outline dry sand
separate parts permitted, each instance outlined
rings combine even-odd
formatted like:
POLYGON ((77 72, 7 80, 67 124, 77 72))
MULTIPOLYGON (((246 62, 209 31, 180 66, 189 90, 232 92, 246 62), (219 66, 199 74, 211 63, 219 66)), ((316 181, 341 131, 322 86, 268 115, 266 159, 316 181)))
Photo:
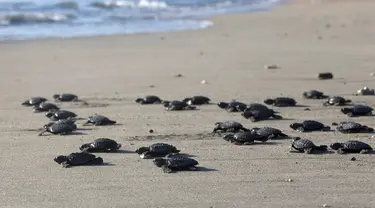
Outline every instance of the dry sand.
MULTIPOLYGON (((313 89, 321 90, 331 95, 344 95, 358 103, 373 104, 374 97, 356 97, 349 95, 364 86, 374 87, 374 77, 370 77, 370 73, 375 71, 374 50, 375 20, 375 1, 322 1, 312 4, 308 1, 302 1, 267 12, 219 16, 214 18, 215 26, 205 30, 141 35, 18 42, 0 43, 1 81, 1 133, 0 146, 1 158, 0 207, 206 207, 322 207, 325 203, 331 207, 375 207, 375 165, 373 155, 341 155, 335 154, 310 155, 286 153, 291 140, 275 141, 260 145, 246 146, 234 146, 219 138, 204 136, 212 131, 214 121, 229 120, 240 121, 248 127, 261 126, 281 127, 287 134, 311 139, 317 144, 324 144, 351 139, 357 139, 375 146, 375 141, 367 134, 349 136, 338 133, 295 133, 287 126, 292 122, 307 119, 316 119, 328 125, 333 121, 344 121, 348 119, 336 107, 323 108, 320 101, 305 100, 300 97, 303 91, 313 89), (95 127, 90 131, 82 131, 87 135, 37 137, 37 132, 26 130, 39 128, 47 122, 45 115, 32 113, 30 108, 20 106, 20 102, 31 96, 39 95, 48 97, 57 92, 74 92, 93 105, 88 107, 69 104, 62 105, 64 109, 72 110, 83 117, 96 113, 108 116, 118 121, 121 125, 109 127, 95 127), (160 105, 142 106, 133 103, 136 97, 154 93, 165 99, 180 99, 186 96, 201 94, 211 97, 214 102, 235 99, 246 102, 262 102, 264 98, 282 95, 292 96, 301 104, 310 106, 311 111, 304 111, 302 107, 276 109, 286 118, 296 120, 270 121, 252 123, 237 114, 230 114, 213 105, 203 106, 198 111, 166 112, 160 105), (140 146, 150 144, 157 141, 170 142, 186 153, 192 154, 207 171, 165 174, 148 160, 141 160, 133 151, 140 146), (99 137, 107 137, 120 141, 127 152, 108 154, 96 154, 112 165, 93 167, 78 167, 63 169, 52 160, 57 155, 77 151, 80 144, 99 137), (335 76, 334 80, 320 81, 316 79, 318 72, 332 71, 335 76), (280 69, 266 70, 262 67, 267 64, 278 64, 280 69), (148 129, 155 129, 156 138, 149 137, 148 129), (179 73, 184 74, 180 79, 173 76, 179 73), (199 84, 202 79, 207 80, 208 84, 199 84), (354 156, 358 161, 349 161, 354 156)), ((354 119, 370 126, 375 126, 373 117, 354 119)))

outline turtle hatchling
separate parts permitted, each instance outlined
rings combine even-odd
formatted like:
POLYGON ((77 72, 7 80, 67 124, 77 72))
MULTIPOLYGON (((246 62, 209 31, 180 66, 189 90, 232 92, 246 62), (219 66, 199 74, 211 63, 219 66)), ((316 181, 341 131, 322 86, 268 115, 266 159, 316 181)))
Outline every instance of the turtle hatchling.
POLYGON ((155 143, 147 147, 142 147, 138 148, 135 152, 140 156, 140 158, 144 159, 156 157, 163 157, 169 154, 173 153, 177 153, 181 152, 174 146, 169 144, 163 143, 155 143))
POLYGON ((75 118, 77 115, 73 112, 65 110, 53 110, 51 111, 46 113, 46 117, 47 117, 54 121, 60 120, 62 119, 75 118))
POLYGON ((66 135, 76 130, 77 128, 76 124, 72 123, 74 124, 57 122, 55 123, 50 123, 44 126, 44 130, 38 134, 41 136, 45 133, 48 132, 55 135, 66 135))
POLYGON ((327 151, 327 148, 329 148, 325 145, 320 145, 318 146, 316 145, 311 141, 307 139, 301 139, 300 137, 296 137, 294 138, 293 138, 289 151, 290 152, 296 152, 296 151, 301 153, 303 152, 307 154, 309 154, 313 153, 317 151, 327 151))
POLYGON ((94 116, 89 116, 87 122, 84 124, 82 125, 87 125, 91 124, 97 126, 109 125, 113 125, 117 123, 116 121, 112 120, 107 117, 100 115, 92 115, 94 116))
POLYGON ((136 103, 143 104, 158 104, 162 103, 162 101, 158 96, 152 95, 148 95, 148 96, 143 97, 145 98, 138 98, 136 99, 136 103))
POLYGON ((54 158, 54 161, 57 163, 62 165, 62 167, 67 168, 71 166, 90 165, 92 165, 97 164, 95 165, 103 164, 103 160, 101 157, 97 157, 94 155, 87 152, 77 152, 64 156, 66 155, 60 155, 54 158))
POLYGON ((374 132, 374 129, 370 127, 366 126, 356 122, 350 121, 345 121, 347 122, 343 122, 336 124, 338 123, 334 123, 331 125, 337 125, 337 126, 336 130, 342 133, 346 133, 344 134, 351 133, 369 133, 374 132))
POLYGON ((236 145, 249 145, 254 144, 255 141, 260 141, 265 142, 270 139, 254 133, 250 131, 246 132, 242 132, 232 133, 226 134, 223 138, 223 139, 236 145))
POLYGON ((210 103, 210 99, 208 97, 202 96, 194 96, 192 97, 188 97, 184 99, 183 98, 183 102, 187 103, 189 105, 199 105, 208 104, 210 103))
POLYGON ((194 106, 192 106, 184 102, 176 100, 173 101, 169 102, 170 101, 165 101, 164 100, 163 105, 166 109, 167 110, 172 111, 189 110, 193 110, 197 108, 194 106))
POLYGON ((181 155, 177 155, 171 154, 173 155, 167 155, 167 157, 163 158, 154 158, 153 162, 156 166, 162 168, 163 172, 168 173, 175 171, 192 170, 192 171, 197 170, 196 165, 200 164, 195 160, 191 158, 181 155))
POLYGON ((306 120, 301 123, 294 123, 290 124, 290 128, 291 128, 297 131, 303 132, 320 131, 328 131, 331 129, 330 127, 323 124, 317 121, 311 120, 306 120))
POLYGON ((275 128, 269 127, 264 127, 260 128, 256 127, 251 129, 251 132, 254 134, 261 135, 259 136, 266 138, 271 139, 284 138, 289 136, 285 134, 280 130, 275 128))
POLYGON ((244 126, 240 123, 235 121, 225 121, 223 122, 217 122, 215 123, 215 127, 213 131, 214 132, 222 131, 223 132, 234 132, 234 133, 238 132, 242 130, 243 131, 249 131, 249 129, 242 127, 244 126))
POLYGON ((278 115, 275 114, 279 113, 271 109, 262 109, 264 110, 258 109, 260 110, 247 110, 240 114, 244 117, 244 118, 249 119, 253 122, 261 121, 262 120, 266 120, 271 118, 276 119, 282 119, 282 116, 278 115))
POLYGON ((248 105, 247 104, 246 109, 242 110, 244 111, 255 110, 270 110, 268 107, 262 104, 258 103, 252 103, 248 105))
POLYGON ((278 97, 274 99, 268 99, 264 100, 264 103, 268 105, 271 105, 279 107, 283 107, 296 106, 297 102, 292 98, 286 97, 278 97))
POLYGON ((345 114, 350 117, 363 116, 368 116, 372 115, 373 108, 366 105, 354 105, 353 107, 343 108, 341 110, 342 113, 345 114))
POLYGON ((349 140, 349 141, 341 143, 342 142, 337 142, 330 145, 330 146, 332 149, 338 151, 336 152, 340 154, 353 153, 359 153, 364 154, 369 153, 373 151, 373 148, 368 144, 360 141, 354 140, 349 140))
POLYGON ((98 138, 100 139, 96 139, 92 142, 84 144, 79 148, 81 151, 94 152, 114 152, 121 148, 122 145, 111 139, 107 138, 98 138))
POLYGON ((74 94, 68 93, 63 93, 61 94, 54 94, 53 97, 56 101, 65 102, 69 102, 76 101, 78 100, 78 96, 74 94))
POLYGON ((303 92, 303 97, 307 99, 324 99, 330 97, 328 96, 323 94, 325 93, 315 90, 311 90, 309 91, 303 92))
POLYGON ((221 102, 217 103, 218 107, 222 109, 224 109, 229 112, 243 112, 248 106, 244 103, 236 101, 232 100, 234 101, 228 102, 221 102))
POLYGON ((34 105, 34 110, 32 111, 37 112, 46 112, 52 110, 59 110, 60 108, 56 105, 52 103, 44 102, 40 103, 39 105, 35 106, 34 105))
POLYGON ((23 102, 22 105, 27 106, 37 106, 41 104, 42 103, 47 101, 47 99, 43 97, 34 97, 30 98, 30 99, 23 102))
POLYGON ((343 106, 348 104, 352 102, 351 100, 343 98, 344 97, 338 96, 333 96, 329 98, 322 104, 325 106, 343 106))

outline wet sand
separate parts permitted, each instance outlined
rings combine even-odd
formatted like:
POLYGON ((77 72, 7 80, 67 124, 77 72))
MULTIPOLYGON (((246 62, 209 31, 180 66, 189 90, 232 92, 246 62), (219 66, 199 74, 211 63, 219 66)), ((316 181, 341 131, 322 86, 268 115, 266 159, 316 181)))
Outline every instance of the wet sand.
MULTIPOLYGON (((357 1, 321 1, 315 4, 304 1, 280 7, 270 12, 226 15, 213 18, 215 26, 206 30, 124 36, 118 36, 0 43, 1 78, 0 82, 1 102, 1 135, 0 144, 1 160, 0 207, 7 207, 224 207, 322 207, 326 204, 331 207, 375 207, 374 155, 339 155, 331 151, 326 154, 311 155, 287 153, 291 139, 270 141, 263 144, 244 146, 233 145, 218 137, 209 136, 215 121, 236 120, 248 127, 270 126, 279 128, 289 135, 311 139, 317 145, 352 139, 364 141, 375 147, 375 142, 371 134, 355 134, 349 135, 333 132, 298 133, 289 128, 290 123, 312 118, 329 126, 333 121, 347 121, 347 117, 339 112, 339 107, 323 107, 320 100, 307 100, 302 98, 302 92, 312 89, 321 90, 330 95, 341 95, 358 103, 373 105, 374 96, 352 96, 358 89, 367 86, 373 88, 374 78, 369 75, 375 70, 373 37, 375 33, 374 11, 375 1, 357 1), (149 94, 155 94, 166 100, 177 99, 199 94, 208 96, 215 102, 236 99, 247 103, 261 102, 266 98, 280 96, 290 96, 295 98, 299 104, 308 106, 312 111, 304 111, 305 107, 274 108, 286 119, 253 123, 236 113, 230 114, 214 105, 201 106, 197 111, 166 112, 161 105, 140 106, 134 102, 135 98, 149 94), (49 121, 43 114, 34 114, 30 108, 21 106, 21 102, 31 96, 44 96, 51 99, 53 93, 70 92, 77 94, 90 105, 60 104, 62 108, 76 112, 82 118, 95 113, 102 114, 118 121, 119 125, 102 127, 85 127, 81 135, 38 137, 35 130, 49 121), (155 142, 167 142, 177 146, 184 153, 194 155, 202 171, 165 174, 149 160, 141 160, 134 152, 138 147, 155 142), (122 152, 108 154, 96 153, 105 160, 106 165, 93 167, 87 166, 64 169, 52 160, 56 155, 74 153, 82 143, 91 141, 100 137, 108 137, 122 143, 122 152), (317 79, 318 72, 329 72, 334 73, 334 79, 322 81, 317 79), (278 64, 279 69, 265 70, 263 65, 278 64), (178 78, 173 76, 180 73, 184 76, 178 78), (200 84, 201 80, 206 80, 208 84, 200 84), (356 161, 349 160, 354 156, 356 161)), ((372 116, 351 119, 373 127, 375 123, 372 116)))

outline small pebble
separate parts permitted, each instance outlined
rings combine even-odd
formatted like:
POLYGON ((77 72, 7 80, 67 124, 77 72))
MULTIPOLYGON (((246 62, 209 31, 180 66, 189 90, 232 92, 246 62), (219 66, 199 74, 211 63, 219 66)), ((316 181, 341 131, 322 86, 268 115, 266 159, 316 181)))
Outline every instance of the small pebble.
POLYGON ((153 133, 155 131, 151 129, 150 128, 149 133, 153 133))
POLYGON ((156 86, 154 85, 149 85, 150 88, 154 88, 156 86))
POLYGON ((324 207, 331 207, 329 205, 325 204, 321 205, 324 207))
POLYGON ((356 159, 357 158, 353 157, 352 156, 351 161, 356 161, 356 159))
POLYGON ((273 69, 277 69, 280 68, 276 65, 266 65, 263 67, 267 70, 273 69))
POLYGON ((310 111, 312 109, 308 108, 303 109, 306 111, 310 111))
POLYGON ((293 182, 293 180, 291 179, 287 179, 287 182, 293 182))
POLYGON ((201 83, 202 84, 207 84, 207 81, 206 80, 202 80, 201 83))
POLYGON ((183 75, 181 74, 176 74, 175 77, 183 77, 183 75))

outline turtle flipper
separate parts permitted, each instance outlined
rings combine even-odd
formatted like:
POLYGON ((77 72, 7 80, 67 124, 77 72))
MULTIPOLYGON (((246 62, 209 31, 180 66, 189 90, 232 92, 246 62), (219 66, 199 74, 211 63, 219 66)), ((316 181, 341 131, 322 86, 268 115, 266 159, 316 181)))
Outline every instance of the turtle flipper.
POLYGON ((296 130, 300 132, 305 132, 306 130, 302 127, 298 127, 296 130))
POLYGON ((172 173, 172 169, 170 169, 167 165, 163 165, 165 166, 162 166, 162 169, 164 173, 172 173))
POLYGON ((312 148, 306 148, 305 150, 304 148, 304 153, 309 154, 311 154, 313 150, 312 148))
POLYGON ((247 145, 251 145, 255 143, 253 142, 245 142, 240 144, 247 145))
POLYGON ((61 164, 63 168, 67 168, 71 166, 67 161, 62 162, 61 164))
POLYGON ((343 149, 341 148, 337 150, 337 153, 340 154, 346 154, 347 152, 343 149))
POLYGON ((272 117, 275 119, 279 120, 283 119, 283 117, 279 115, 273 115, 272 117))
POLYGON ((369 149, 362 149, 360 152, 360 154, 367 154, 371 152, 371 150, 369 149))
POLYGON ((42 131, 37 135, 40 136, 44 136, 42 135, 46 132, 48 132, 48 130, 44 130, 42 131))

